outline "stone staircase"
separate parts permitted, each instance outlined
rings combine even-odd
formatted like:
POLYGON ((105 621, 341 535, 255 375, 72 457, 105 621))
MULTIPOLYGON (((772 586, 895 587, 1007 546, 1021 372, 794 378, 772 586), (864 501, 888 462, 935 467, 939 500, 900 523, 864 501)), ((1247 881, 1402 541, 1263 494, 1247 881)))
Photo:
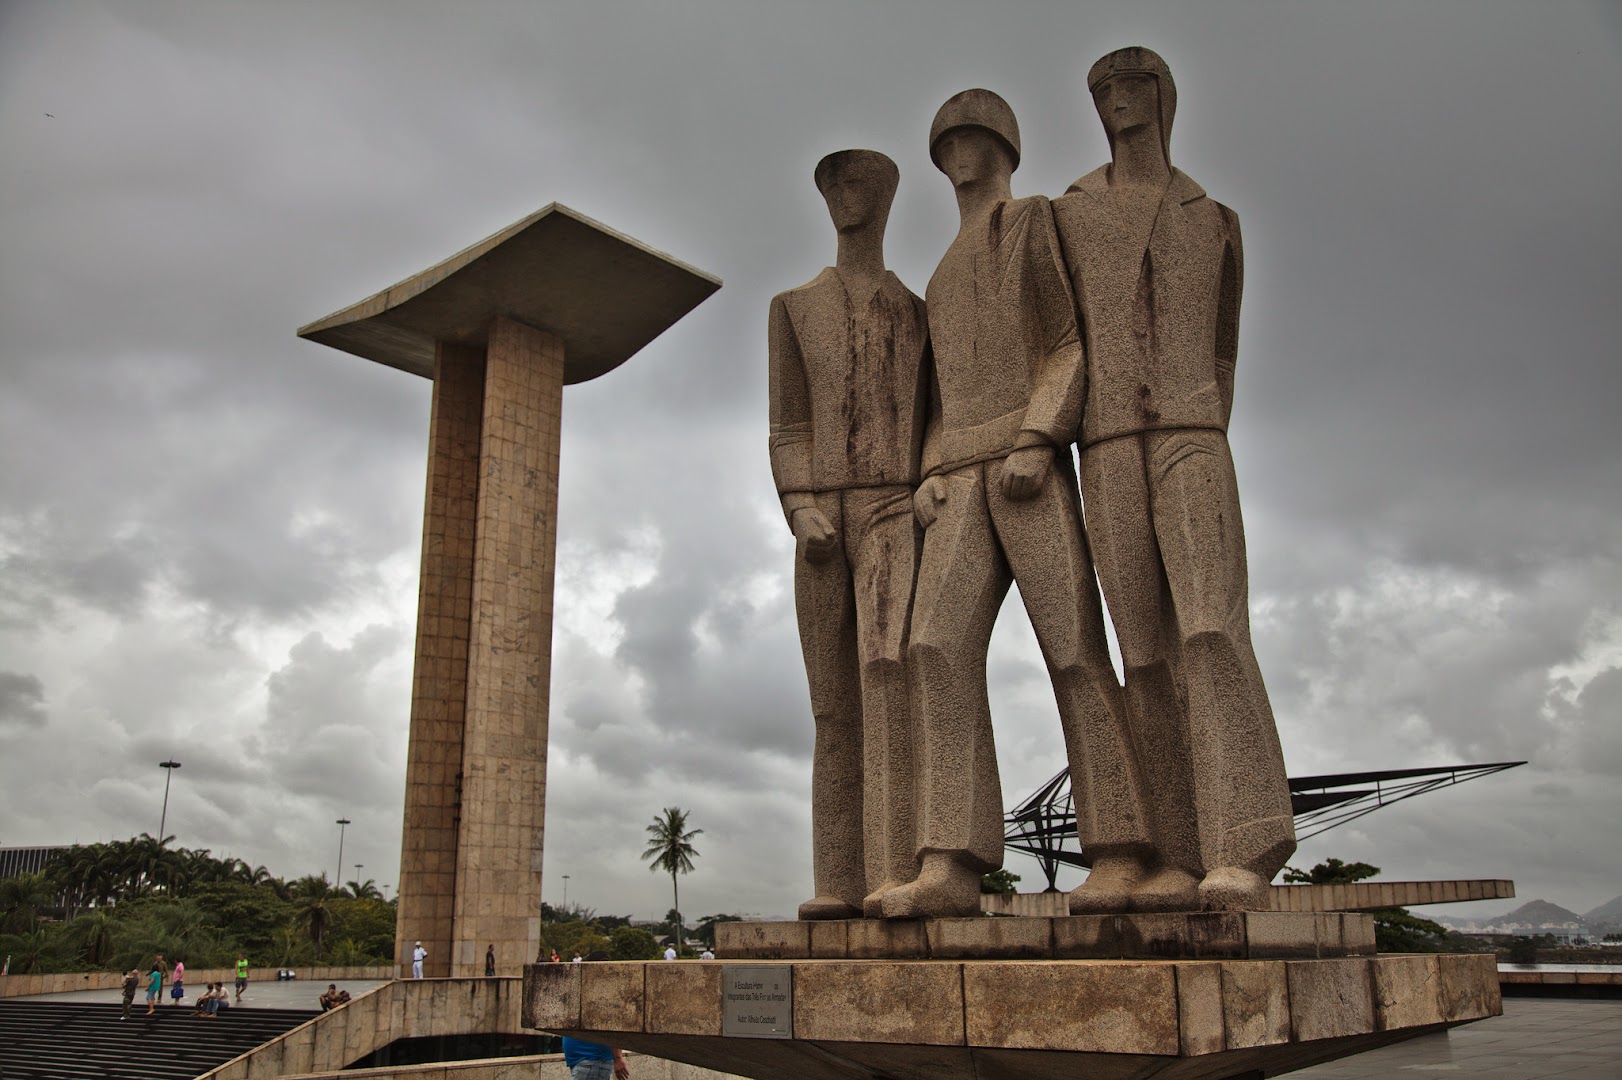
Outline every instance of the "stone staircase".
POLYGON ((120 1004, 47 1002, 31 1000, 0 1000, 0 1080, 190 1080, 281 1036, 320 1014, 313 1011, 231 1007, 213 1019, 198 1018, 190 1008, 162 1008, 149 1017, 139 1002, 129 1020, 122 1020, 120 1004))

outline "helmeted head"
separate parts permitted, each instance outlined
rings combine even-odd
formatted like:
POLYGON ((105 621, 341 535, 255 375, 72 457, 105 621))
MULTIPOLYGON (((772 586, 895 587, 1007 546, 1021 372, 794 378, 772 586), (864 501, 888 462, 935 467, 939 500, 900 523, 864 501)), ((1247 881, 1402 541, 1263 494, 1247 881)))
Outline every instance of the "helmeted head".
POLYGON ((1169 166, 1169 137, 1176 109, 1176 86, 1165 61, 1154 51, 1139 45, 1113 51, 1096 62, 1088 73, 1087 84, 1113 149, 1117 134, 1149 118, 1158 119, 1162 148, 1169 166))
POLYGON ((946 101, 937 112, 932 123, 929 136, 930 156, 936 167, 946 172, 939 152, 942 141, 948 134, 966 128, 989 132, 1009 155, 1010 172, 1018 166, 1021 155, 1020 135, 1017 121, 1010 106, 1000 95, 986 89, 971 89, 960 92, 946 101))
POLYGON ((861 149, 849 149, 828 154, 819 161, 814 171, 814 181, 825 200, 836 229, 842 232, 876 224, 881 231, 888 217, 899 182, 899 169, 889 157, 876 151, 861 149))

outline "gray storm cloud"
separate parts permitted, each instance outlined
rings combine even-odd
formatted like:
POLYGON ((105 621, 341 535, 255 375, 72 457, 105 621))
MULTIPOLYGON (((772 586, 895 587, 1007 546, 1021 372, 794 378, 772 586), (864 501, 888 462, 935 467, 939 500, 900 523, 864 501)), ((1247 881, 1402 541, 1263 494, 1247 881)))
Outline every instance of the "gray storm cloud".
MULTIPOLYGON (((810 170, 828 150, 865 145, 892 155, 903 174, 886 250, 891 266, 920 293, 956 226, 950 191, 923 145, 934 108, 966 85, 997 88, 1019 113, 1026 146, 1014 193, 1057 193, 1108 155, 1081 80, 1092 59, 1122 44, 1151 44, 1176 71, 1181 97, 1172 157, 1245 223, 1247 273, 1233 438, 1249 536, 1255 635, 1293 773, 1527 757, 1527 769, 1395 808, 1309 843, 1297 859, 1365 858, 1394 876, 1516 877, 1519 891, 1584 911, 1622 891, 1622 880, 1592 859, 1622 811, 1616 712, 1622 701, 1622 441, 1615 423, 1622 147, 1610 134, 1622 88, 1622 22, 1604 5, 1291 6, 683 3, 235 5, 14 3, 0 17, 0 735, 0 814, 7 844, 91 841, 156 830, 165 755, 180 756, 168 823, 180 843, 240 856, 287 876, 334 870, 337 816, 352 818, 345 850, 379 881, 396 881, 429 385, 296 339, 293 331, 556 199, 725 279, 727 287, 620 370, 566 394, 545 893, 613 912, 664 913, 669 883, 641 865, 642 828, 663 805, 688 807, 704 854, 681 890, 690 911, 790 912, 809 888, 809 717, 789 589, 792 553, 764 453, 766 301, 833 260, 833 240, 810 170)), ((1033 640, 1013 599, 993 640, 992 697, 1007 802, 1059 769, 1062 745, 1033 640)))

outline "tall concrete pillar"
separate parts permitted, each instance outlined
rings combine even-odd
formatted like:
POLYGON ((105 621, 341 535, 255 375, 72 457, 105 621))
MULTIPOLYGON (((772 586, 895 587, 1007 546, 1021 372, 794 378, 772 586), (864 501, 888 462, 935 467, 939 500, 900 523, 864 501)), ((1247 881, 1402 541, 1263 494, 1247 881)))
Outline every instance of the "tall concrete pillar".
POLYGON ((298 332, 303 337, 433 379, 416 655, 411 704, 396 952, 404 974, 419 940, 427 952, 423 973, 428 977, 482 975, 486 946, 494 946, 500 973, 515 974, 538 952, 562 388, 615 368, 721 286, 719 281, 554 203, 440 264, 298 332))

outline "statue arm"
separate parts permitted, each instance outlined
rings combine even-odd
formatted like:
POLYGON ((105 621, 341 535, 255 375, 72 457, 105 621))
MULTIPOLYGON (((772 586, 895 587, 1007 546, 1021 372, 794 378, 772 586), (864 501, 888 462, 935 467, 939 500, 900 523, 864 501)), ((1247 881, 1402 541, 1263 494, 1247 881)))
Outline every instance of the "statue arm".
POLYGON ((1243 258, 1241 236, 1237 214, 1223 205, 1221 209, 1226 227, 1227 239, 1219 288, 1215 354, 1217 384, 1222 404, 1224 425, 1228 422, 1232 409, 1237 355, 1238 323, 1243 283, 1243 258))
POLYGON ((926 529, 933 525, 945 496, 944 481, 932 474, 942 465, 941 452, 942 401, 933 354, 932 346, 926 346, 924 358, 926 393, 926 419, 920 459, 920 484, 914 495, 914 508, 916 519, 926 529))
POLYGON ((795 510, 814 507, 812 472, 813 430, 809 386, 798 341, 782 298, 777 296, 771 303, 769 319, 769 395, 770 417, 769 449, 773 474, 782 502, 783 511, 792 528, 795 510))
POLYGON ((1085 391, 1085 368, 1074 297, 1061 255, 1050 201, 1039 197, 1030 208, 1023 301, 1033 327, 1030 344, 1039 354, 1032 373, 1032 391, 1017 446, 1022 447, 1044 443, 1062 447, 1072 442, 1080 421, 1085 391))
POLYGON ((942 407, 940 389, 935 366, 932 345, 926 343, 923 358, 924 409, 925 421, 921 447, 919 475, 925 478, 942 465, 941 445, 942 407))

